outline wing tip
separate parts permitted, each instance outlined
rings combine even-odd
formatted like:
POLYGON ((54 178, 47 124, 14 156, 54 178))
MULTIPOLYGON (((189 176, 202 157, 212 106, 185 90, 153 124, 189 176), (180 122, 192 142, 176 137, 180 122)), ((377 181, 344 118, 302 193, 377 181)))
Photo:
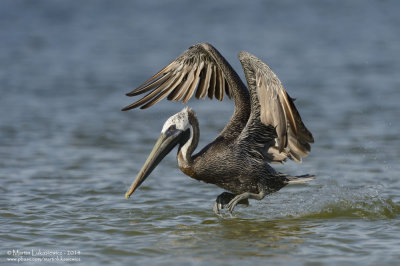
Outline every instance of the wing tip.
POLYGON ((127 111, 135 108, 136 107, 131 105, 133 104, 126 106, 121 109, 121 111, 127 111))
POLYGON ((137 95, 136 90, 136 89, 132 91, 125 94, 125 96, 132 97, 132 96, 136 96, 137 95))
POLYGON ((127 111, 133 108, 123 107, 125 108, 121 108, 121 111, 127 111))

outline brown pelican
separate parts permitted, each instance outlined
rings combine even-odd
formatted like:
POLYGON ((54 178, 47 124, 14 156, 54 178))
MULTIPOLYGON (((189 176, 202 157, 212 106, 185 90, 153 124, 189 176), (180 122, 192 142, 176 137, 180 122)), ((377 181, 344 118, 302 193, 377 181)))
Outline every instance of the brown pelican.
POLYGON ((268 194, 279 190, 286 185, 292 183, 302 183, 313 179, 312 175, 292 176, 277 172, 268 163, 281 163, 288 158, 299 163, 310 150, 310 144, 314 141, 312 135, 304 125, 291 97, 287 93, 278 78, 266 64, 248 52, 240 52, 238 56, 243 68, 248 85, 248 89, 230 65, 214 47, 206 43, 200 43, 192 46, 160 71, 126 96, 134 96, 149 92, 147 95, 122 109, 123 111, 138 107, 145 109, 165 98, 186 103, 194 94, 196 98, 214 97, 221 101, 225 94, 234 100, 235 108, 232 118, 219 135, 198 153, 193 155, 199 140, 199 125, 194 111, 187 107, 167 120, 161 130, 161 134, 147 160, 126 194, 127 199, 139 187, 157 165, 174 147, 178 146, 177 158, 180 169, 187 175, 195 179, 214 184, 228 191, 218 196, 214 205, 214 211, 218 214, 224 208, 231 213, 238 203, 248 204, 248 199, 261 200, 268 194))

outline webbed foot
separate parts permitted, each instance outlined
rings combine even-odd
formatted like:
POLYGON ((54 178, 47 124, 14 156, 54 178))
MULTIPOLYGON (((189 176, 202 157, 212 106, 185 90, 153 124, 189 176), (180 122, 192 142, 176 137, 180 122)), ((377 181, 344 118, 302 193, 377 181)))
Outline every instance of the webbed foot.
POLYGON ((266 195, 264 191, 263 190, 258 194, 246 192, 236 196, 225 206, 227 211, 231 213, 233 213, 232 212, 238 203, 239 205, 242 201, 246 200, 248 202, 249 197, 251 199, 262 200, 265 196, 266 195))
MULTIPOLYGON (((213 208, 214 212, 218 215, 222 212, 220 211, 232 202, 231 201, 237 197, 236 195, 228 192, 223 192, 218 196, 216 200, 213 208)), ((235 205, 240 204, 248 205, 249 204, 248 199, 241 199, 243 200, 239 200, 235 205)))

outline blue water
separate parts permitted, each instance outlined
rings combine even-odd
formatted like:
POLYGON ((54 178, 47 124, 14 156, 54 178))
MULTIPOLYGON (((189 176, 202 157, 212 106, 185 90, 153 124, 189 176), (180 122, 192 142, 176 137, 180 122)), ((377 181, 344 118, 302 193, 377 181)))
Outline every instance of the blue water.
MULTIPOLYGON (((397 265, 400 258, 400 189, 399 172, 400 144, 398 136, 400 129, 400 33, 400 4, 396 1, 253 1, 249 2, 229 1, 11 1, 0 1, 0 258, 2 263, 14 265, 14 260, 56 259, 56 255, 37 255, 40 250, 61 252, 64 259, 74 259, 83 264, 158 265, 333 265, 342 264, 397 265), (289 186, 259 202, 251 201, 250 207, 238 207, 232 217, 217 217, 212 211, 213 201, 223 191, 215 186, 198 182, 187 177, 178 169, 174 152, 167 156, 129 201, 123 195, 149 154, 165 120, 185 105, 164 101, 147 110, 118 111, 133 100, 123 95, 139 85, 190 46, 198 42, 211 42, 244 78, 237 56, 238 51, 246 50, 258 56, 275 71, 296 103, 305 123, 316 139, 310 154, 301 164, 290 162, 275 168, 289 174, 315 173, 318 179, 306 185, 289 186)), ((192 101, 188 103, 198 114, 201 131, 200 148, 211 141, 227 123, 234 109, 231 101, 192 101)), ((45 261, 28 263, 42 265, 45 261)))

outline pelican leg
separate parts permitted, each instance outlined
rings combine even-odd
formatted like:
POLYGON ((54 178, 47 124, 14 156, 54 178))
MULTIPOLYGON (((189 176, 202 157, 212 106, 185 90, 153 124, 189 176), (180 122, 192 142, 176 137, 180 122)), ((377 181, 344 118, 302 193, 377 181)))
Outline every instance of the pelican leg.
POLYGON ((264 190, 261 190, 260 193, 256 194, 254 193, 246 192, 236 196, 225 206, 228 212, 229 210, 230 214, 234 209, 236 205, 240 203, 241 201, 251 199, 262 200, 265 196, 266 194, 264 190))
MULTIPOLYGON (((220 211, 237 196, 235 194, 227 192, 222 192, 217 198, 214 205, 213 209, 216 214, 220 214, 220 211)), ((235 204, 241 204, 248 205, 249 203, 247 198, 240 200, 235 204)))

